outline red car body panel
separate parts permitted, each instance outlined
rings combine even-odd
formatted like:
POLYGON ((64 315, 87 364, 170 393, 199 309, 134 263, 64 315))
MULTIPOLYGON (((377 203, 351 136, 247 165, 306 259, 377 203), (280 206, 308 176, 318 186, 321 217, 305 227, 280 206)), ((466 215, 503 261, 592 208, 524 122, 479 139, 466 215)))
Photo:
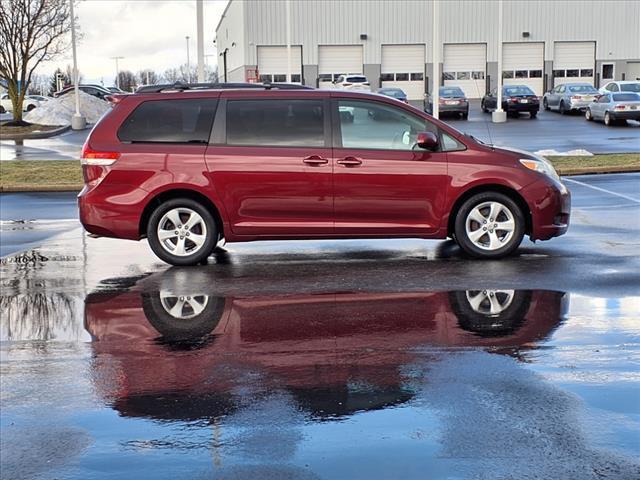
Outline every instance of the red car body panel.
POLYGON ((571 197, 566 188, 554 179, 527 169, 519 163, 517 154, 480 144, 417 109, 383 96, 349 92, 230 90, 129 95, 120 97, 113 110, 96 125, 88 138, 86 146, 97 151, 118 152, 119 158, 113 165, 105 167, 84 166, 85 187, 79 196, 80 219, 87 231, 98 235, 132 239, 145 237, 144 212, 160 194, 178 190, 187 190, 207 198, 217 208, 227 242, 273 239, 384 237, 446 238, 450 233, 449 216, 457 201, 474 188, 498 185, 518 194, 529 207, 531 217, 529 234, 532 239, 547 239, 567 232, 571 197), (443 152, 331 148, 264 147, 252 146, 123 143, 117 137, 117 129, 137 105, 145 101, 165 99, 172 95, 181 98, 279 98, 296 99, 364 98, 407 110, 430 121, 466 146, 466 150, 443 152), (339 162, 352 156, 361 161, 359 166, 345 166, 339 162), (303 160, 310 156, 328 162, 311 166, 303 160))

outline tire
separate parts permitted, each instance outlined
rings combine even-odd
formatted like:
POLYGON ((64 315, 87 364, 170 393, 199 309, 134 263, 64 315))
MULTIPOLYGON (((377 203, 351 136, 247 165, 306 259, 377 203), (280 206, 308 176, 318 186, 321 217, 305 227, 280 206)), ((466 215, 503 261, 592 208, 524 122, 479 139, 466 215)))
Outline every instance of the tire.
POLYGON ((32 104, 31 104, 27 106, 26 111, 29 112, 36 108, 36 106, 32 104))
POLYGON ((605 112, 604 117, 604 124, 607 126, 612 126, 614 125, 614 121, 611 118, 609 112, 605 112))
POLYGON ((183 295, 175 295, 171 292, 161 290, 142 295, 142 301, 143 311, 150 324, 160 333, 162 341, 167 343, 182 342, 197 342, 211 334, 218 324, 224 311, 225 297, 216 297, 203 294, 183 295))
POLYGON ((0 106, 0 114, 4 114, 6 113, 6 109, 2 106, 0 106))
POLYGON ((567 113, 566 108, 563 101, 561 101, 559 105, 559 110, 558 110, 561 115, 565 115, 567 113))
POLYGON ((548 102, 546 98, 543 98, 543 107, 545 111, 549 111, 550 109, 549 105, 548 107, 548 102))
POLYGON ((532 119, 536 119, 537 117, 538 112, 536 111, 531 111, 530 114, 530 118, 532 119))
POLYGON ((483 99, 481 102, 481 108, 484 113, 488 113, 490 111, 486 108, 485 103, 483 99))
POLYGON ((468 120, 468 111, 464 113, 463 112, 461 116, 463 120, 468 120))
POLYGON ((149 244, 154 253, 162 260, 172 265, 181 266, 195 265, 206 260, 215 247, 219 237, 215 221, 211 213, 201 204, 196 201, 185 198, 179 198, 164 202, 153 211, 147 225, 147 233, 149 244), (163 231, 166 235, 162 241, 159 237, 159 230, 163 231), (185 225, 179 222, 190 222, 192 225, 185 225), (176 226, 174 222, 180 224, 176 226))
POLYGON ((594 119, 591 111, 590 108, 587 108, 585 112, 585 119, 588 121, 593 121, 594 119))
POLYGON ((509 335, 515 333, 522 324, 529 309, 531 301, 531 292, 526 290, 486 290, 453 291, 449 295, 452 311, 458 319, 458 323, 461 328, 484 337, 492 337, 509 335))
POLYGON ((525 228, 525 221, 524 214, 513 200, 504 194, 496 192, 483 192, 472 196, 462 204, 456 215, 454 227, 456 240, 461 249, 469 256, 482 259, 495 259, 505 257, 517 249, 523 239, 525 228), (492 211, 498 210, 498 214, 495 218, 491 216, 492 211), (491 224, 500 226, 505 228, 490 228, 491 224))

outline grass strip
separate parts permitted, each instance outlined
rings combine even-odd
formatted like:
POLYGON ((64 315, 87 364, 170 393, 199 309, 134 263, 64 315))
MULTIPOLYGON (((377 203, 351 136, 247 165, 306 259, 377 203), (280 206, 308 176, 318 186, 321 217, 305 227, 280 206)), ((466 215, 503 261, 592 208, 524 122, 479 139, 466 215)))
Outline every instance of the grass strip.
POLYGON ((79 160, 18 160, 14 161, 0 161, 0 191, 17 191, 58 190, 62 189, 81 190, 83 183, 82 172, 79 160))
MULTIPOLYGON (((18 160, 14 161, 0 161, 0 191, 34 191, 81 190, 83 183, 80 162, 76 160, 18 160)), ((561 174, 592 173, 599 172, 640 171, 640 152, 631 154, 606 154, 590 156, 546 156, 561 174)))

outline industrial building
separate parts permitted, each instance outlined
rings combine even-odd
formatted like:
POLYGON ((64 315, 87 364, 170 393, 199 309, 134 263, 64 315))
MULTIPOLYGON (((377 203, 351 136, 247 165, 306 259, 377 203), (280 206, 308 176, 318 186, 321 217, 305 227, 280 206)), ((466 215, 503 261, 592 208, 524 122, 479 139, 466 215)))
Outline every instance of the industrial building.
MULTIPOLYGON (((374 88, 395 86, 406 91, 410 100, 421 100, 432 87, 432 46, 433 0, 340 0, 290 0, 289 7, 292 81, 321 88, 333 88, 332 82, 341 74, 364 74, 374 88)), ((563 0, 504 0, 503 5, 503 57, 502 74, 505 84, 527 84, 538 94, 564 82, 588 82, 598 87, 611 80, 640 79, 640 0, 567 1, 563 0)), ((229 81, 285 81, 287 72, 287 0, 230 0, 216 30, 216 40, 220 78, 229 81)), ((441 85, 459 85, 470 98, 478 98, 497 85, 498 65, 498 0, 440 0, 439 5, 441 85)))

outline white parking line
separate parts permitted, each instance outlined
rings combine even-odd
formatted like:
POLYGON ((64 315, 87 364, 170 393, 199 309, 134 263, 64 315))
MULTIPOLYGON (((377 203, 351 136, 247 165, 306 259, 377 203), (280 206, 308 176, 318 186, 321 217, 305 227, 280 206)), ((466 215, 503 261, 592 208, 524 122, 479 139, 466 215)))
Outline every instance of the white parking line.
POLYGON ((571 179, 567 178, 563 178, 564 181, 574 183, 595 190, 622 198, 640 204, 640 199, 635 198, 598 187, 585 183, 571 179))

